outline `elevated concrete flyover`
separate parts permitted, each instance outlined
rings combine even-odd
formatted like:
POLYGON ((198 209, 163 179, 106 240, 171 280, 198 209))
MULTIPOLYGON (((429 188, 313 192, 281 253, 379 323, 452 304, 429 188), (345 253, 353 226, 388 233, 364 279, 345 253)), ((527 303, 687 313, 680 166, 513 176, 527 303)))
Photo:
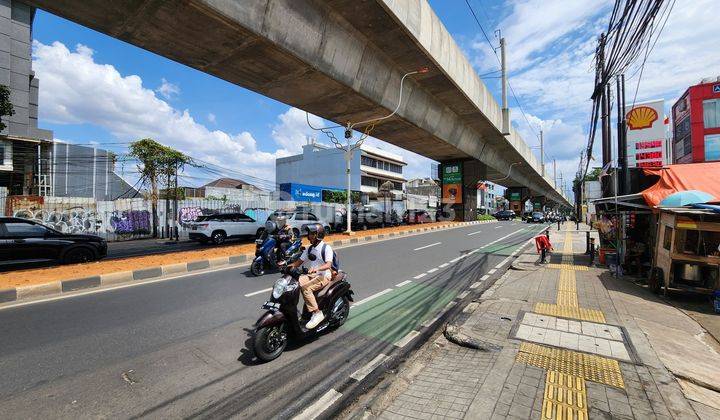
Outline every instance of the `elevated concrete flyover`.
POLYGON ((540 175, 539 165, 527 144, 513 130, 507 137, 501 134, 501 109, 426 0, 181 0, 176 1, 154 0, 26 0, 29 4, 189 66, 341 124, 388 114, 397 105, 400 80, 403 74, 427 65, 429 73, 411 76, 405 85, 403 102, 396 116, 377 125, 371 135, 441 162, 478 159, 486 169, 476 172, 505 186, 523 186, 551 201, 569 205, 568 200, 554 187, 551 179, 540 175))

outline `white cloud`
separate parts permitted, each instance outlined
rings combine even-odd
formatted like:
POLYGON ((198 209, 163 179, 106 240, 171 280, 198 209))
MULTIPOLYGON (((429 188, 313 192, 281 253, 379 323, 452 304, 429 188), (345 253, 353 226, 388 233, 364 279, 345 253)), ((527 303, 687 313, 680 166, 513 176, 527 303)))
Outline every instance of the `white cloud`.
POLYGON ((167 100, 169 100, 176 96, 180 93, 180 88, 176 85, 169 82, 163 77, 161 80, 161 85, 156 90, 161 96, 167 100))
POLYGON ((49 121, 62 124, 90 123, 104 128, 119 139, 129 141, 145 137, 151 137, 201 160, 232 167, 257 177, 269 180, 274 180, 274 162, 276 157, 288 155, 287 151, 282 149, 272 152, 258 150, 256 141, 250 132, 230 133, 219 130, 211 130, 196 121, 188 110, 177 110, 155 95, 154 91, 144 87, 141 78, 135 75, 122 76, 112 65, 95 62, 92 49, 78 44, 74 52, 58 41, 48 45, 35 41, 33 45, 33 68, 44 86, 40 91, 41 117, 49 121))
POLYGON ((272 126, 272 136, 277 145, 290 152, 297 153, 302 150, 302 145, 306 144, 308 140, 313 138, 319 142, 326 142, 324 135, 318 131, 312 129, 308 124, 308 118, 313 127, 323 127, 329 125, 320 118, 314 115, 310 114, 306 117, 306 112, 297 108, 291 107, 284 113, 278 116, 279 122, 272 126))
POLYGON ((208 113, 207 118, 207 119, 210 123, 215 124, 216 122, 216 115, 212 113, 208 113))

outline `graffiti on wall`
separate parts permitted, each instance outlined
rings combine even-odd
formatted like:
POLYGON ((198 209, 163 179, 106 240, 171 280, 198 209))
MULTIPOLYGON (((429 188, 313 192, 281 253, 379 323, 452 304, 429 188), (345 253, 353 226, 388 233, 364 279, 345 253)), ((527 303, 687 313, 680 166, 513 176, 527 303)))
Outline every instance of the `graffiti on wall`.
POLYGON ((109 224, 113 233, 124 235, 130 234, 139 235, 149 234, 151 231, 150 212, 146 210, 129 210, 125 211, 113 211, 109 219, 109 224))

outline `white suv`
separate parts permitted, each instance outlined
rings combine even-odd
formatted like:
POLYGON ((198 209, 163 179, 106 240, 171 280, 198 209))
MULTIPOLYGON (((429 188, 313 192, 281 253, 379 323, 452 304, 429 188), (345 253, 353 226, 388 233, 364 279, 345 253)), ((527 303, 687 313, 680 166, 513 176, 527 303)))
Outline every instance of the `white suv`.
POLYGON ((262 228, 255 219, 242 213, 228 213, 222 214, 200 216, 197 221, 189 224, 190 228, 189 239, 205 243, 212 241, 215 244, 220 245, 230 238, 243 238, 256 237, 262 232, 262 228))

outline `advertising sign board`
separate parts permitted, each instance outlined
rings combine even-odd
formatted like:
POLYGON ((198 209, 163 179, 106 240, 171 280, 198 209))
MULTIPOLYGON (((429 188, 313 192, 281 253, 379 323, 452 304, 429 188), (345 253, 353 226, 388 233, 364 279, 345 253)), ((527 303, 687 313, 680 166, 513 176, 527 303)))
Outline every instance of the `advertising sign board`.
POLYGON ((627 147, 628 167, 632 168, 641 167, 659 167, 664 165, 667 161, 665 144, 666 140, 664 118, 664 103, 662 99, 637 105, 626 109, 627 139, 627 147))
POLYGON ((461 161, 456 163, 448 164, 443 165, 442 184, 443 185, 442 192, 442 202, 446 204, 457 204, 462 203, 462 165, 461 161))
POLYGON ((284 183, 280 185, 280 190, 288 194, 293 201, 310 202, 322 202, 322 187, 293 183, 284 183))

